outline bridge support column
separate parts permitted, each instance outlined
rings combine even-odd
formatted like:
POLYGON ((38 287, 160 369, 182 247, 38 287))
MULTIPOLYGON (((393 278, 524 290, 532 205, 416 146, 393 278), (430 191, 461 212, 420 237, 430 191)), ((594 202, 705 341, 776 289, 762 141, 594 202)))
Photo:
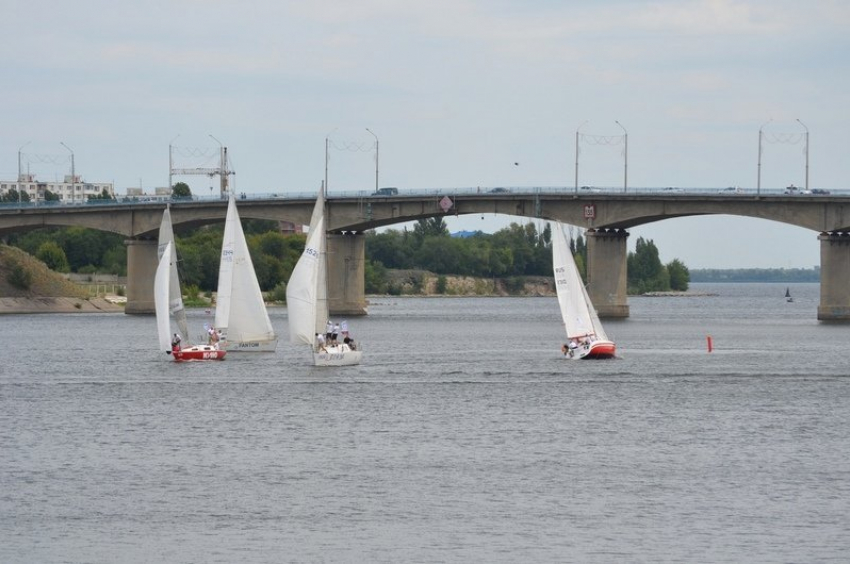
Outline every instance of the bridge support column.
POLYGON ((588 262, 587 266, 588 294, 600 318, 629 318, 629 307, 627 301, 627 244, 628 232, 624 230, 599 230, 589 229, 586 233, 588 262))
POLYGON ((127 247, 127 300, 125 308, 125 314, 155 314, 154 289, 154 280, 158 263, 157 251, 159 243, 155 240, 143 239, 132 239, 124 241, 127 247))
POLYGON ((820 302, 817 313, 818 320, 831 321, 850 321, 850 275, 850 233, 843 232, 821 233, 818 238, 821 244, 821 263, 820 302))
POLYGON ((328 262, 328 299, 329 313, 336 316, 361 316, 367 314, 367 305, 365 297, 365 236, 361 233, 329 234, 327 236, 328 262))

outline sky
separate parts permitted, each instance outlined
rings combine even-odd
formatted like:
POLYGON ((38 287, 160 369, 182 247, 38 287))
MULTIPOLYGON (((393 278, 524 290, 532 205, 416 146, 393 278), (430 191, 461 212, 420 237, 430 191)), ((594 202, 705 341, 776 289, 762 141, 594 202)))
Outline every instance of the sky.
MULTIPOLYGON (((327 173, 329 191, 373 190, 376 183, 406 189, 513 186, 572 186, 689 187, 756 187, 761 146, 761 188, 805 185, 807 163, 811 188, 848 189, 847 133, 850 129, 850 33, 850 4, 843 0, 594 0, 392 0, 257 0, 241 3, 151 0, 146 2, 3 0, 4 40, 0 54, 2 126, 0 133, 0 179, 15 179, 19 166, 47 182, 68 175, 73 152, 76 173, 91 182, 113 182, 119 195, 136 186, 150 192, 169 183, 169 154, 175 167, 215 167, 220 146, 227 146, 234 189, 250 194, 315 192, 327 173)), ((756 219, 714 216, 663 221, 631 229, 630 246, 640 237, 654 240, 663 261, 679 258, 690 268, 809 268, 820 263, 816 232, 756 219)), ((519 218, 469 216, 448 222, 450 229, 498 229, 519 218)), ((209 194, 218 181, 203 176, 174 176, 200 194, 209 194)))

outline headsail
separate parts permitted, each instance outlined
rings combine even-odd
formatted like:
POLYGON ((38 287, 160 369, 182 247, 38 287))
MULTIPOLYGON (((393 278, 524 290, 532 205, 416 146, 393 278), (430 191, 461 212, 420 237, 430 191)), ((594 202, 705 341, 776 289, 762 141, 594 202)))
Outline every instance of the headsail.
POLYGON ((159 233, 158 259, 162 257, 169 243, 172 243, 170 250, 171 260, 170 258, 169 308, 171 313, 174 317, 179 330, 184 338, 188 336, 188 326, 183 301, 177 265, 177 256, 172 224, 170 213, 170 208, 166 207, 164 211, 159 233))
POLYGON ((170 351, 171 333, 169 310, 169 294, 171 267, 170 260, 172 243, 167 243, 163 253, 159 261, 155 276, 154 289, 155 306, 159 345, 160 350, 166 352, 170 351))
POLYGON ((322 191, 319 191, 312 215, 304 251, 298 261, 287 284, 286 295, 291 342, 314 345, 316 333, 324 332, 324 325, 327 321, 326 254, 324 211, 324 196, 322 191))

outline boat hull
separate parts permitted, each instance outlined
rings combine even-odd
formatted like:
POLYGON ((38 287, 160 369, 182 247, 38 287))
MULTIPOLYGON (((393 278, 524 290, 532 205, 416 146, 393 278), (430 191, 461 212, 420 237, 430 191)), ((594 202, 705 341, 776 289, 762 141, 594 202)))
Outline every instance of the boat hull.
POLYGON ((608 359, 616 357, 616 347, 613 342, 605 340, 599 340, 587 345, 580 345, 574 349, 564 351, 565 357, 571 360, 598 359, 608 359))
POLYGON ((354 350, 345 345, 329 347, 325 350, 318 351, 313 353, 314 366, 347 366, 360 364, 362 356, 362 351, 354 350))
POLYGON ((276 351, 277 343, 276 339, 272 341, 258 341, 236 342, 227 341, 223 347, 227 352, 234 353, 252 353, 256 352, 265 353, 272 353, 276 351))
POLYGON ((197 361, 224 360, 227 351, 221 350, 211 346, 205 345, 194 345, 196 346, 187 347, 177 351, 171 351, 174 361, 178 362, 197 361))

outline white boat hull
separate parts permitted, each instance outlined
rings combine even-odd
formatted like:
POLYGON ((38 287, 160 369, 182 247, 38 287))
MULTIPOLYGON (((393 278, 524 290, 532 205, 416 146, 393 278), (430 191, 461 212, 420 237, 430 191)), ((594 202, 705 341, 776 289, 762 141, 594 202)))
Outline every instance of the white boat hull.
POLYGON ((257 352, 262 353, 272 353, 276 351, 277 343, 276 339, 272 341, 263 341, 233 342, 227 341, 222 348, 231 353, 253 353, 257 352))
POLYGON ((356 365, 360 363, 362 356, 362 351, 352 350, 346 345, 328 347, 324 350, 313 353, 314 366, 345 366, 356 365))
POLYGON ((566 346, 562 349, 566 358, 570 360, 593 359, 598 359, 615 358, 616 354, 616 348, 613 342, 606 340, 598 340, 588 345, 582 344, 575 348, 571 349, 566 346))

